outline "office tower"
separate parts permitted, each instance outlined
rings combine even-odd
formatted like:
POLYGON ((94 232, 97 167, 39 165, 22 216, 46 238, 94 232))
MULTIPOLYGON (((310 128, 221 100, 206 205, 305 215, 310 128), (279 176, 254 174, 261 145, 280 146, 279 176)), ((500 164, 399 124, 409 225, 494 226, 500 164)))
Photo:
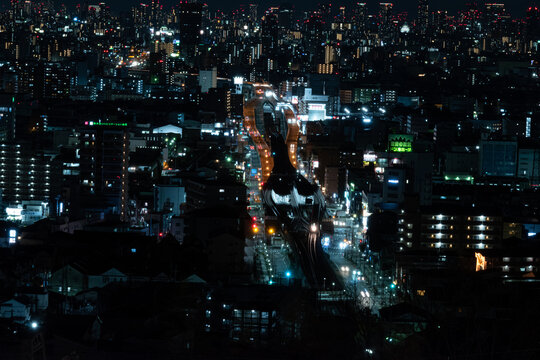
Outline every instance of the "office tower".
POLYGON ((527 9, 525 22, 526 28, 525 32, 526 38, 529 41, 540 40, 540 9, 536 6, 532 6, 527 9))
POLYGON ((194 56, 200 41, 202 24, 202 12, 203 8, 202 4, 196 3, 180 2, 178 9, 178 17, 180 36, 180 41, 182 50, 186 56, 194 56))
POLYGON ((255 21, 257 20, 258 6, 257 4, 249 4, 248 7, 248 20, 251 21, 255 21))
POLYGON ((423 35, 426 34, 429 24, 429 9, 428 0, 419 0, 418 3, 417 24, 417 28, 419 33, 423 35))
POLYGON ((199 85, 201 88, 201 92, 204 93, 208 93, 209 90, 213 88, 217 88, 217 69, 215 66, 214 68, 207 70, 200 70, 199 77, 199 85))
POLYGON ((280 28, 289 29, 291 28, 293 21, 293 8, 292 4, 289 3, 285 3, 280 5, 278 13, 278 24, 280 28))
POLYGON ((129 134, 126 123, 110 120, 86 121, 80 132, 80 146, 79 150, 80 160, 81 194, 82 201, 88 207, 120 215, 121 220, 127 220, 128 183, 127 178, 129 159, 129 134))
POLYGON ((55 186, 59 185, 59 181, 54 176, 53 165, 51 157, 45 155, 24 144, 2 143, 0 146, 0 187, 3 204, 7 206, 12 205, 20 205, 24 202, 41 202, 49 204, 55 186))
POLYGON ((278 15, 274 12, 265 14, 265 15, 262 19, 262 40, 263 50, 265 53, 272 49, 278 48, 277 47, 279 36, 278 15))
POLYGON ((390 35, 392 27, 392 17, 393 3, 379 3, 379 34, 382 38, 386 38, 390 35))
POLYGON ((34 85, 33 94, 35 99, 60 99, 69 97, 71 86, 74 80, 74 74, 70 66, 58 63, 46 62, 40 62, 34 71, 34 85))
POLYGON ((356 3, 353 9, 354 23, 356 30, 361 32, 365 30, 367 11, 367 5, 368 4, 360 2, 356 3))
POLYGON ((0 94, 0 141, 13 141, 15 138, 15 133, 16 125, 15 120, 16 118, 15 113, 16 109, 15 104, 15 97, 10 94, 0 94))

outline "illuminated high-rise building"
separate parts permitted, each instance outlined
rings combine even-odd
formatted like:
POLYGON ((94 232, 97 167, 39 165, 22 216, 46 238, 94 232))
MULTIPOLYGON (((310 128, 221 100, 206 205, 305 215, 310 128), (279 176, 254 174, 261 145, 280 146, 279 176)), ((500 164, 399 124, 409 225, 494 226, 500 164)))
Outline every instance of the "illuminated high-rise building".
POLYGON ((501 3, 485 3, 485 28, 488 33, 492 37, 500 37, 504 32, 504 26, 510 19, 510 15, 506 12, 505 5, 501 3))
POLYGON ((367 3, 357 2, 353 9, 354 23, 356 30, 360 31, 364 30, 366 25, 367 9, 367 3))
POLYGON ((150 13, 151 20, 152 22, 156 22, 160 17, 160 13, 161 7, 159 1, 160 0, 152 0, 151 4, 150 13))
POLYGON ((279 27, 287 29, 290 29, 292 25, 293 21, 293 7, 291 4, 287 3, 285 4, 281 4, 278 11, 278 21, 279 27))
POLYGON ((393 3, 388 3, 379 3, 379 35, 382 39, 386 39, 391 35, 392 25, 393 3))
POLYGON ((268 12, 262 19, 262 40, 263 50, 265 53, 272 49, 277 48, 279 37, 279 32, 278 17, 275 12, 268 12))
POLYGON ((255 21, 257 20, 258 6, 257 4, 249 4, 248 7, 249 12, 248 13, 248 19, 251 21, 255 21))
POLYGON ((41 202, 48 205, 52 196, 58 191, 55 187, 59 185, 58 179, 54 177, 59 174, 54 171, 54 165, 51 157, 46 155, 42 152, 37 151, 27 144, 11 143, 0 143, 0 190, 2 197, 2 201, 6 206, 13 205, 20 205, 24 202, 33 201, 41 202))
POLYGON ((188 56, 194 55, 199 44, 202 30, 202 18, 203 6, 199 3, 191 3, 183 0, 178 6, 178 23, 180 35, 180 43, 184 53, 188 56))
POLYGON ((0 94, 0 141, 13 141, 15 138, 15 132, 16 126, 15 120, 16 119, 15 112, 16 109, 15 104, 15 97, 10 94, 0 94))
POLYGON ((527 9, 525 23, 526 21, 526 37, 528 41, 540 40, 540 9, 536 6, 532 6, 527 9))
POLYGON ((81 196, 85 206, 111 212, 120 215, 122 221, 127 219, 128 185, 127 177, 129 161, 129 133, 126 123, 116 120, 100 120, 96 121, 86 121, 80 132, 80 143, 79 148, 80 162, 81 196))
POLYGON ((429 7, 428 0, 419 0, 418 2, 417 23, 417 28, 419 33, 424 35, 427 31, 429 24, 429 7))

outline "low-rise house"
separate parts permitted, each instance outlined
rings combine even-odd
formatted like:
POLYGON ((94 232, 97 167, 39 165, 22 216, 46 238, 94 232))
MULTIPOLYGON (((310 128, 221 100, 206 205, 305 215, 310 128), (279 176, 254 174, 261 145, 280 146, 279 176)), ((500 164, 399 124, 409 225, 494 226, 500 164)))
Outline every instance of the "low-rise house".
POLYGON ((23 323, 30 320, 30 306, 24 302, 24 300, 12 298, 4 302, 0 303, 0 318, 9 319, 13 320, 20 323, 23 323))

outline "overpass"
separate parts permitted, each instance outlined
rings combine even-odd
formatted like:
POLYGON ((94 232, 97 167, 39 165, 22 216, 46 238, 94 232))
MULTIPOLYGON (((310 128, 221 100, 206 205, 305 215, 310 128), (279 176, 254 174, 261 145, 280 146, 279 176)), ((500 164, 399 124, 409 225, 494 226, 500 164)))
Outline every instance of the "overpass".
POLYGON ((321 221, 326 217, 326 207, 325 200, 318 186, 311 183, 296 170, 297 158, 297 145, 300 129, 293 105, 279 101, 271 87, 265 84, 254 84, 254 96, 244 104, 244 124, 255 145, 261 161, 263 186, 262 193, 266 214, 275 216, 283 223, 285 238, 293 249, 300 266, 308 283, 312 288, 338 290, 343 287, 341 277, 337 276, 326 254, 322 248, 320 238, 321 221))
POLYGON ((289 158, 293 166, 297 168, 297 146, 300 129, 295 110, 291 104, 280 102, 273 91, 271 86, 267 84, 256 84, 252 84, 254 91, 254 96, 245 102, 243 111, 244 117, 244 126, 248 132, 253 142, 261 160, 261 169, 262 181, 266 182, 270 174, 274 164, 273 158, 271 154, 271 144, 270 135, 275 132, 282 134, 286 134, 286 138, 285 142, 287 146, 289 158))

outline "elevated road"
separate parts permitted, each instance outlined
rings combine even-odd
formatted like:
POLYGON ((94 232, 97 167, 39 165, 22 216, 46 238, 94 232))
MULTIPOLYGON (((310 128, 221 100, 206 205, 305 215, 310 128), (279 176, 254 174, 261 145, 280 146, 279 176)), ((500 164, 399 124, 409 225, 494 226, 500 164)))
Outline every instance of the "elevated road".
POLYGON ((250 136, 259 155, 261 166, 261 174, 262 182, 266 182, 270 174, 273 167, 273 159, 270 152, 270 144, 264 128, 259 129, 257 125, 264 124, 264 119, 260 119, 261 115, 264 116, 264 112, 262 110, 265 103, 269 103, 273 106, 271 99, 269 100, 265 93, 273 90, 269 85, 263 84, 253 84, 255 95, 244 104, 243 112, 244 118, 244 126, 250 136))
POLYGON ((310 287, 319 290, 339 291, 343 289, 342 279, 337 274, 321 245, 321 222, 326 216, 326 206, 324 198, 318 186, 309 182, 296 169, 297 161, 298 139, 300 128, 294 108, 291 104, 280 102, 268 84, 254 84, 254 96, 244 104, 244 125, 254 144, 261 160, 262 185, 262 197, 267 215, 276 216, 286 229, 285 240, 289 243, 307 281, 310 287))

